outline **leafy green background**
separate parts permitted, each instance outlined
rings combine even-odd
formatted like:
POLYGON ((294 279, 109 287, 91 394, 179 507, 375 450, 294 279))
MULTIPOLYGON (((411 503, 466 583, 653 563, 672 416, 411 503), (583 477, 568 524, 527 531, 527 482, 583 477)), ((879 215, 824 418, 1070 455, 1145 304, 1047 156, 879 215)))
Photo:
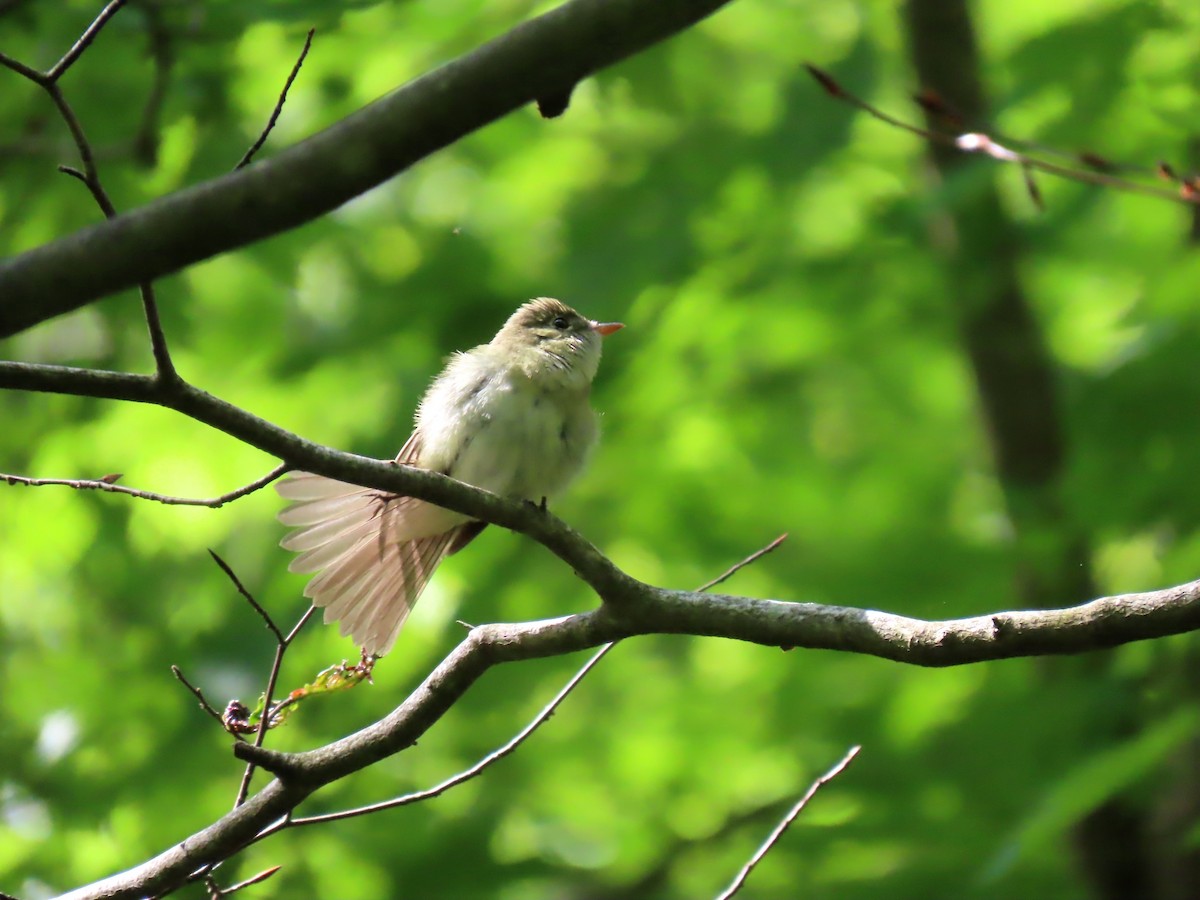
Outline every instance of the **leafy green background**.
MULTIPOLYGON (((521 110, 314 224, 159 282, 163 318, 180 373, 201 387, 316 441, 386 457, 406 438, 415 401, 447 352, 486 340, 519 301, 548 294, 629 327, 609 342, 595 394, 605 435, 590 470, 555 510, 637 578, 692 588, 786 530, 790 541, 730 584, 734 592, 950 618, 1022 606, 1019 549, 956 323, 967 298, 930 242, 930 224, 984 180, 999 192, 1005 221, 974 226, 1016 234, 1019 275, 1054 360, 1069 457, 1055 492, 1063 530, 1084 538, 1077 564, 1104 594, 1179 584, 1200 572, 1196 354, 1200 261, 1188 245, 1191 211, 1175 204, 1041 178, 1047 211, 1036 211, 1014 170, 981 163, 940 184, 930 180, 921 141, 829 99, 801 68, 810 60, 871 101, 916 121, 910 51, 892 3, 740 1, 690 32, 581 84, 561 120, 521 110)), ((1071 845, 1079 818, 1123 791, 1163 862, 1196 852, 1196 817, 1169 813, 1196 802, 1196 641, 1186 636, 1069 661, 1013 661, 936 671, 830 652, 782 651, 709 639, 655 636, 622 644, 534 738, 482 778, 414 808, 275 836, 220 870, 224 884, 280 863, 281 873, 247 893, 260 897, 633 898, 714 896, 791 802, 853 743, 865 747, 754 874, 747 895, 761 898, 1096 897, 1071 845)), ((240 776, 226 737, 169 675, 176 663, 218 703, 259 693, 274 648, 266 631, 207 556, 215 548, 282 623, 302 613, 301 577, 288 575, 270 490, 214 512, 57 489, 0 486, 0 891, 43 897, 139 863, 228 811, 240 776)), ((311 25, 317 39, 264 154, 298 140, 545 6, 521 2, 226 2, 130 4, 62 82, 100 156, 103 179, 121 210, 229 170, 260 131, 311 25), (172 63, 158 123, 142 129, 155 28, 172 63)), ((1188 3, 985 1, 972 6, 998 128, 1055 146, 1141 162, 1187 161, 1194 138, 1200 17, 1188 3)), ((219 495, 266 472, 272 460, 171 412, 82 398, 0 394, 0 471, 56 478, 124 473, 124 484, 189 496, 219 495)), ((308 705, 271 739, 281 750, 316 747, 384 716, 462 636, 456 623, 534 619, 590 608, 595 598, 559 563, 531 541, 494 529, 442 569, 372 686, 308 705)), ((417 747, 317 795, 301 812, 330 811, 428 786, 470 764, 519 730, 584 658, 507 665, 489 674, 417 747)), ((97 219, 92 199, 54 166, 77 161, 64 127, 37 88, 0 70, 0 255, 16 254, 97 219)), ((146 371, 151 364, 137 300, 124 294, 1 344, 11 359, 146 371)), ((47 68, 88 24, 99 3, 10 3, 0 18, 0 52, 47 68)), ((294 687, 355 649, 332 628, 311 627, 287 658, 282 684, 294 687)))

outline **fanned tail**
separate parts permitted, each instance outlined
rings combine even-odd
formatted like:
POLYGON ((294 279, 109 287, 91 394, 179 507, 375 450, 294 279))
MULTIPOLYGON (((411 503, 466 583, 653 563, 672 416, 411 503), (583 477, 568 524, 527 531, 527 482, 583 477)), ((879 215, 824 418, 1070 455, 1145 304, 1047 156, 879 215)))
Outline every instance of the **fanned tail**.
POLYGON ((368 654, 383 655, 391 649, 408 614, 443 557, 457 547, 461 532, 472 525, 461 515, 410 497, 401 497, 301 471, 277 483, 279 495, 294 502, 278 515, 280 522, 295 529, 280 542, 283 548, 299 552, 288 568, 292 572, 316 573, 303 593, 324 610, 324 622, 339 621, 341 634, 352 637, 368 654))

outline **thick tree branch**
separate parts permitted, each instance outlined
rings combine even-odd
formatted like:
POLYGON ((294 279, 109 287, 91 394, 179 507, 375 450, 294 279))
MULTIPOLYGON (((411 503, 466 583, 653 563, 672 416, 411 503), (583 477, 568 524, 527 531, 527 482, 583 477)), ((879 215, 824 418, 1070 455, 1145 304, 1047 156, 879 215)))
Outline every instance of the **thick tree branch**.
MULTIPOLYGON (((575 674, 533 720, 528 723, 520 732, 503 745, 466 770, 444 780, 434 787, 363 807, 328 814, 287 820, 287 827, 311 825, 369 814, 435 798, 449 789, 476 777, 492 765, 510 754, 548 720, 558 707, 576 688, 589 673, 617 645, 611 642, 603 645, 575 674)), ((778 548, 789 537, 785 532, 767 545, 736 563, 720 575, 696 589, 698 593, 705 592, 727 580, 740 571, 778 548)), ((256 745, 263 746, 259 740, 256 745)))
POLYGON ((925 666, 947 666, 1034 655, 1076 653, 1200 628, 1200 581, 1154 592, 1108 597, 1068 609, 1007 612, 949 621, 925 621, 871 610, 666 590, 626 578, 622 588, 601 594, 607 604, 594 611, 541 622, 485 625, 474 629, 403 704, 379 722, 325 747, 302 753, 281 753, 239 742, 233 753, 280 776, 239 808, 159 856, 131 870, 66 895, 71 900, 136 897, 163 892, 204 865, 229 856, 286 815, 317 789, 412 745, 436 723, 488 669, 497 664, 565 654, 634 635, 664 633, 716 636, 778 647, 842 650, 925 666))
POLYGON ((571 0, 385 96, 333 126, 270 159, 160 199, 105 223, 97 224, 0 264, 0 339, 119 290, 167 275, 194 263, 306 223, 387 180, 428 155, 537 98, 563 92, 582 79, 688 27, 721 7, 727 0, 571 0))

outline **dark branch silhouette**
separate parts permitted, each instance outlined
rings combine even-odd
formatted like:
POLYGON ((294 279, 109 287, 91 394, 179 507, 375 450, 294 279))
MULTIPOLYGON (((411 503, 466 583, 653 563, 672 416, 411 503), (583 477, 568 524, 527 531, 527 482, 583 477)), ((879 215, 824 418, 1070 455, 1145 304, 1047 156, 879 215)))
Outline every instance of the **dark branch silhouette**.
POLYGON ((287 79, 267 122, 259 136, 247 150, 234 168, 235 171, 241 169, 250 164, 253 158, 265 143, 276 124, 286 102, 288 93, 299 73, 312 45, 315 29, 309 29, 302 50, 287 79))
POLYGON ((194 263, 310 222, 401 172, 423 158, 540 97, 553 96, 598 71, 684 30, 719 9, 727 0, 571 0, 390 93, 333 126, 262 162, 173 194, 0 263, 0 339, 115 292, 170 274, 194 263))

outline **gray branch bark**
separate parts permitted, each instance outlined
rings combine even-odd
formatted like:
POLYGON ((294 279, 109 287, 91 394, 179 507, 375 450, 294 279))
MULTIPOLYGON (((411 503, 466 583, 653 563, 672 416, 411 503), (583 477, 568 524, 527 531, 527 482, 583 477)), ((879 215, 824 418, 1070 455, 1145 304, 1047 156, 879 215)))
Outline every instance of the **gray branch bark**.
MULTIPOLYGON (((499 502, 511 510, 513 522, 526 517, 560 539, 564 557, 577 558, 594 572, 603 570, 608 586, 599 592, 604 604, 597 610, 553 620, 519 624, 496 624, 477 627, 391 715, 355 734, 315 750, 293 755, 237 743, 233 753, 272 772, 277 778, 233 812, 138 867, 64 896, 69 900, 93 900, 142 897, 166 892, 206 863, 229 857, 323 786, 414 745, 486 671, 497 664, 564 654, 636 635, 660 633, 707 635, 778 647, 841 650, 924 666, 947 666, 1022 656, 1075 653, 1200 628, 1200 581, 1154 592, 1108 597, 1067 609, 1006 612, 949 621, 925 621, 871 610, 669 590, 641 583, 615 568, 575 534, 531 506, 499 502)), ((451 482, 448 486, 455 494, 467 486, 451 482)))

